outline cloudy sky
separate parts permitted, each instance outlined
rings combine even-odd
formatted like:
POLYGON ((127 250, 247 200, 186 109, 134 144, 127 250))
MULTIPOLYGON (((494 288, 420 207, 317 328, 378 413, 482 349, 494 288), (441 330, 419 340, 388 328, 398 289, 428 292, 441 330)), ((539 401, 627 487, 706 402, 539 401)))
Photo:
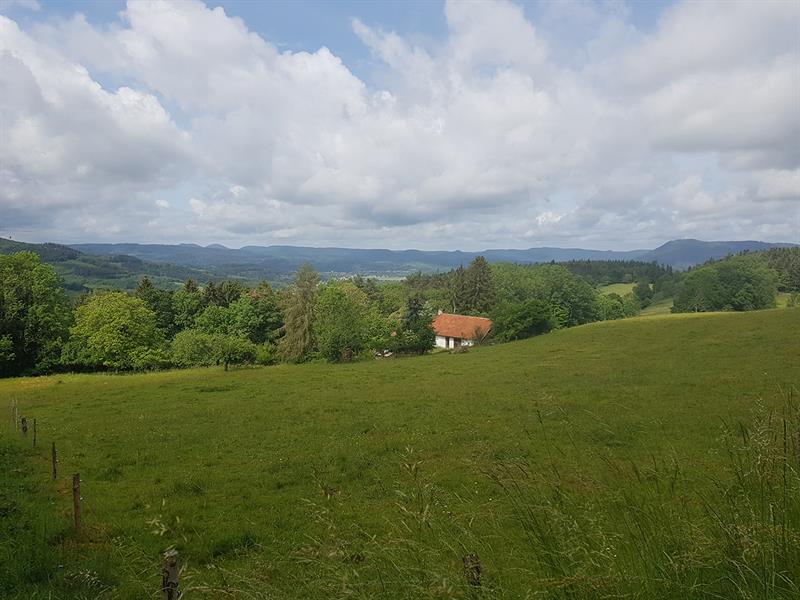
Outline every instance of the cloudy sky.
POLYGON ((183 1, 75 2, 0 0, 0 236, 29 241, 112 241, 319 245, 470 250, 550 245, 618 249, 653 247, 672 238, 735 239, 800 242, 800 3, 794 0, 658 2, 310 2, 183 1))

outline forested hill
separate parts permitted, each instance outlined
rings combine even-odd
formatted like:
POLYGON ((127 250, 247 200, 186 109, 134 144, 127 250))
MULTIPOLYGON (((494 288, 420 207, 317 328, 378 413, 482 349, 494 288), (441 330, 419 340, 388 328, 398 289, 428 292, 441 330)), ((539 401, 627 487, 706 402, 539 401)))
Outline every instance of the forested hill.
POLYGON ((417 271, 428 272, 447 270, 467 264, 477 256, 482 255, 491 262, 537 263, 582 260, 632 260, 658 263, 681 269, 745 251, 756 251, 788 245, 751 241, 732 241, 710 242, 690 240, 672 240, 654 250, 606 251, 571 248, 492 249, 479 252, 369 249, 321 248, 290 246, 246 246, 240 249, 230 249, 216 244, 205 247, 193 244, 168 245, 152 244, 79 244, 70 247, 84 252, 101 255, 124 254, 155 262, 166 262, 199 268, 229 268, 234 265, 241 267, 250 265, 258 269, 267 268, 276 273, 291 273, 304 263, 309 262, 322 273, 404 276, 417 271))
POLYGON ((42 261, 53 265, 70 291, 80 292, 92 289, 133 289, 143 276, 147 276, 159 287, 170 289, 190 277, 201 283, 210 280, 233 279, 249 282, 266 280, 279 285, 289 281, 296 270, 304 263, 310 263, 325 277, 354 275, 403 277, 419 271, 429 273, 447 271, 470 262, 480 254, 490 262, 509 262, 523 264, 580 261, 629 261, 652 262, 681 269, 744 251, 756 251, 791 245, 750 241, 728 242, 707 242, 696 240, 673 240, 653 250, 604 251, 569 248, 494 249, 481 252, 327 248, 288 246, 247 246, 240 249, 232 249, 216 244, 205 247, 193 244, 164 245, 156 244, 32 244, 0 238, 0 255, 29 250, 38 254, 42 261))
POLYGON ((147 276, 159 287, 168 288, 175 287, 190 277, 200 281, 208 280, 214 274, 205 270, 165 263, 148 262, 133 256, 121 254, 111 254, 103 256, 90 255, 67 246, 56 244, 32 244, 0 238, 0 256, 21 252, 32 252, 38 255, 43 263, 51 264, 64 281, 64 287, 71 292, 77 293, 101 289, 134 289, 142 277, 147 276))

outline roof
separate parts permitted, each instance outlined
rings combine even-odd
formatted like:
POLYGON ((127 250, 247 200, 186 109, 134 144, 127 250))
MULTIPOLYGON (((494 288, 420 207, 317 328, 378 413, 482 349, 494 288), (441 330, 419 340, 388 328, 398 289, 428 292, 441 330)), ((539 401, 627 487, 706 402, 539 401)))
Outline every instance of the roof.
POLYGON ((484 337, 488 333, 492 326, 492 322, 489 318, 441 313, 434 317, 432 324, 432 328, 437 335, 453 337, 465 339, 479 339, 484 337))

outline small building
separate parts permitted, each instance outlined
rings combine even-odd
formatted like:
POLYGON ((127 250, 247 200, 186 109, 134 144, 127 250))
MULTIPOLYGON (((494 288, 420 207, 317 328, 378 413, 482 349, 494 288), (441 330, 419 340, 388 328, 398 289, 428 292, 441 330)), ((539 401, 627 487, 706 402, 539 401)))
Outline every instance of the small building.
POLYGON ((444 313, 440 311, 432 321, 432 327, 436 337, 435 343, 437 347, 448 349, 463 346, 470 346, 486 337, 492 326, 492 321, 487 318, 444 313))

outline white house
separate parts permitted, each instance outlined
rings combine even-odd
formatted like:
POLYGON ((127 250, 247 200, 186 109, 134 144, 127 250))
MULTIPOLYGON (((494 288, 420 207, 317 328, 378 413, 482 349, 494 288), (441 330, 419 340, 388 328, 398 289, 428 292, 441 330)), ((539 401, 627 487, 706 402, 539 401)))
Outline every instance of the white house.
POLYGON ((489 332, 492 326, 492 321, 487 318, 444 313, 440 311, 432 321, 432 327, 436 335, 435 346, 446 349, 472 345, 477 341, 482 340, 489 332))

